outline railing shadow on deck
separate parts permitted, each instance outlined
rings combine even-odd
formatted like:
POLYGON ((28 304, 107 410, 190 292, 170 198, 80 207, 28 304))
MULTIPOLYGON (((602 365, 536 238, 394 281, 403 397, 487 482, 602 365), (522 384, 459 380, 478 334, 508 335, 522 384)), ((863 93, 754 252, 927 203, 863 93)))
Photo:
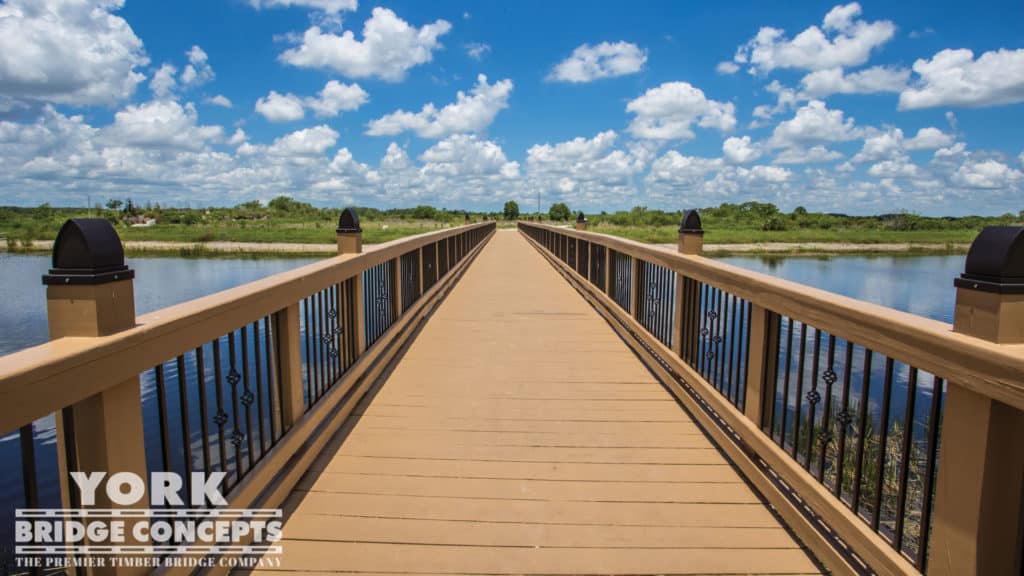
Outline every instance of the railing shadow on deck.
MULTIPOLYGON (((54 246, 54 269, 45 277, 51 342, 0 357, 0 432, 21 440, 1 476, 3 489, 24 495, 17 507, 78 508, 77 491, 68 488, 70 471, 134 472, 145 478, 151 472, 226 472, 221 488, 230 509, 278 507, 312 461, 440 299, 448 292, 495 230, 495 222, 470 224, 397 240, 363 249, 355 211, 346 210, 338 226, 339 256, 135 318, 131 270, 125 266, 121 241, 106 221, 77 220, 66 223, 54 246), (33 428, 51 417, 57 421, 53 439, 34 438, 33 428), (48 495, 48 507, 40 504, 40 486, 48 495)), ((96 506, 115 507, 99 493, 96 506)), ((191 569, 164 569, 164 573, 188 573, 191 569)), ((6 529, 13 524, 13 517, 0 519, 6 529)))
POLYGON ((1020 574, 1024 459, 1014 443, 1024 432, 1024 304, 1024 228, 986 229, 974 243, 963 278, 957 279, 958 299, 954 326, 730 266, 701 256, 703 234, 698 213, 689 211, 681 224, 678 251, 586 231, 586 221, 581 212, 574 229, 520 220, 519 229, 610 322, 687 407, 826 566, 837 573, 928 574, 1020 574))

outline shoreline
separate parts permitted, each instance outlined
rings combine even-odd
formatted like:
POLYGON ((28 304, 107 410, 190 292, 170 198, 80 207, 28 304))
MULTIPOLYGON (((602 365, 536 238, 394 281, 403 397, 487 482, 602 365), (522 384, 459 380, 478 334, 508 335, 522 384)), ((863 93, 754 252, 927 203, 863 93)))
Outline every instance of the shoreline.
MULTIPOLYGON (((704 244, 704 253, 713 256, 749 255, 786 256, 813 255, 865 255, 876 254, 905 255, 946 254, 967 254, 970 243, 889 243, 807 242, 793 243, 767 242, 763 243, 740 243, 704 244)), ((337 247, 335 243, 311 244, 298 243, 244 242, 216 241, 210 242, 137 241, 124 241, 126 255, 145 256, 218 257, 233 256, 256 257, 295 257, 328 256, 336 254, 337 247)), ((34 240, 31 247, 19 247, 13 251, 0 244, 0 251, 18 253, 49 253, 52 249, 53 240, 34 240)), ((664 243, 654 245, 675 248, 675 244, 664 243)))

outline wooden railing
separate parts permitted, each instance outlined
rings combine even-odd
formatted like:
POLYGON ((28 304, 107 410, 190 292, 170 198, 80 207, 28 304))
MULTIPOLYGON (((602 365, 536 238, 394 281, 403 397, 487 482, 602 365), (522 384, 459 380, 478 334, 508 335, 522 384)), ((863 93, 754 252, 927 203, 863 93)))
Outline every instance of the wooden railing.
POLYGON ((997 270, 976 271, 958 282, 957 327, 731 266, 700 256, 703 231, 695 211, 683 220, 678 251, 588 232, 581 217, 575 229, 521 221, 518 227, 613 325, 672 389, 827 567, 839 573, 1019 574, 1024 452, 1012 444, 1024 436, 1024 296, 1014 293, 1024 281, 1024 229, 996 231, 1004 246, 992 246, 993 234, 982 233, 967 262, 993 261, 997 270))
POLYGON ((338 230, 339 256, 135 318, 132 271, 125 267, 120 241, 108 223, 93 221, 68 221, 55 244, 54 270, 45 278, 51 341, 0 358, 0 435, 21 434, 21 462, 5 462, 7 481, 21 471, 25 508, 37 507, 40 484, 60 484, 62 508, 78 507, 77 492, 68 488, 70 471, 151 472, 227 472, 222 489, 230 508, 278 507, 318 452, 434 306, 448 292, 496 228, 493 222, 470 224, 397 240, 363 249, 355 212, 346 211, 338 230), (53 415, 57 423, 56 466, 37 461, 32 423, 53 415), (39 470, 49 470, 59 477, 40 477, 39 470))

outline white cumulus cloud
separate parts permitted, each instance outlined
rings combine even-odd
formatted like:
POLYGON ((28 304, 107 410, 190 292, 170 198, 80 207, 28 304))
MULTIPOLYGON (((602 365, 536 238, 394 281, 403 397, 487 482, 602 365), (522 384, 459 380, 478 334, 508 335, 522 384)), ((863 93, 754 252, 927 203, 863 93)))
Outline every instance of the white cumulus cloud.
POLYGON ((428 103, 418 113, 399 110, 369 122, 366 133, 373 136, 394 135, 409 130, 424 138, 439 138, 452 134, 481 131, 491 124, 499 111, 507 107, 513 84, 511 80, 507 79, 488 84, 486 75, 477 76, 477 83, 469 95, 459 90, 456 96, 456 101, 438 109, 433 103, 428 103))
POLYGON ((193 45, 191 49, 186 53, 189 63, 183 69, 180 78, 182 84, 188 86, 193 86, 202 84, 208 82, 213 79, 215 75, 213 70, 208 61, 208 55, 202 48, 197 45, 193 45))
POLYGON ((305 114, 301 98, 290 93, 284 94, 271 90, 267 96, 259 98, 255 105, 255 111, 271 122, 284 122, 295 121, 303 118, 305 114))
POLYGON ((138 105, 130 105, 115 113, 114 123, 105 129, 105 136, 109 141, 128 146, 194 149, 202 148, 209 140, 222 138, 223 130, 221 126, 203 126, 198 124, 198 117, 195 107, 190 103, 183 106, 177 102, 171 100, 149 101, 138 105))
POLYGON ((812 25, 792 38, 787 38, 784 30, 771 27, 762 27, 753 39, 738 48, 734 60, 737 64, 748 64, 753 72, 766 73, 776 69, 787 69, 819 70, 829 68, 858 66, 865 63, 873 51, 895 37, 896 25, 886 20, 870 22, 858 19, 862 11, 860 5, 855 2, 836 6, 825 15, 822 27, 812 25))
POLYGON ((759 146, 752 144, 750 135, 741 137, 731 137, 725 140, 722 148, 724 158, 729 162, 735 164, 744 164, 755 160, 760 157, 762 153, 759 146))
POLYGON ((626 110, 637 115, 629 125, 629 131, 634 137, 658 140, 688 140, 694 137, 692 127, 694 123, 703 128, 713 128, 723 131, 732 130, 736 124, 734 103, 708 99, 703 91, 685 82, 669 82, 648 90, 644 94, 628 103, 626 110))
POLYGON ((843 110, 828 109, 824 102, 817 100, 812 100, 798 110, 792 119, 781 122, 776 126, 768 142, 771 147, 788 147, 853 140, 859 136, 860 130, 856 128, 854 118, 845 118, 843 110))
POLYGON ((329 80, 316 98, 309 98, 305 99, 305 105, 312 110, 317 117, 335 117, 342 111, 354 111, 370 100, 369 95, 357 84, 344 84, 334 80, 329 80))
POLYGON ((583 83, 605 78, 615 77, 640 72, 647 59, 647 52, 630 42, 619 41, 614 43, 604 42, 593 46, 586 44, 578 46, 568 58, 554 66, 547 78, 552 81, 583 83))
POLYGON ((233 104, 230 99, 225 96, 221 94, 218 94, 213 96, 206 99, 205 101, 210 104, 225 108, 232 108, 233 104))
POLYGON ((361 40, 357 40, 351 30, 346 30, 340 35, 326 32, 316 25, 307 29, 298 46, 287 50, 280 55, 280 60, 297 67, 327 69, 352 78, 376 77, 386 81, 398 82, 404 79, 409 69, 432 60, 434 51, 442 47, 439 38, 451 29, 451 24, 443 19, 417 28, 400 18, 390 9, 378 7, 373 9, 371 16, 364 24, 361 40))
POLYGON ((881 66, 876 66, 852 73, 844 73, 842 68, 836 67, 814 71, 808 74, 801 80, 802 94, 809 98, 819 98, 833 94, 866 94, 888 92, 900 92, 906 85, 910 75, 910 70, 881 66))
POLYGON ((136 36, 128 23, 114 12, 123 6, 123 0, 10 0, 0 5, 0 93, 10 98, 33 100, 80 106, 115 103, 130 98, 145 76, 135 68, 148 64, 142 41, 136 36))
POLYGON ((289 7, 293 6, 309 8, 319 10, 329 14, 336 14, 342 11, 355 11, 358 7, 358 0, 249 0, 250 5, 256 9, 278 7, 289 7))
POLYGON ((983 107, 1024 102, 1024 49, 1010 50, 1003 49, 986 52, 975 60, 973 51, 967 49, 948 49, 939 52, 930 59, 918 59, 913 65, 913 71, 917 76, 908 88, 899 95, 899 110, 909 110, 942 106, 983 107))

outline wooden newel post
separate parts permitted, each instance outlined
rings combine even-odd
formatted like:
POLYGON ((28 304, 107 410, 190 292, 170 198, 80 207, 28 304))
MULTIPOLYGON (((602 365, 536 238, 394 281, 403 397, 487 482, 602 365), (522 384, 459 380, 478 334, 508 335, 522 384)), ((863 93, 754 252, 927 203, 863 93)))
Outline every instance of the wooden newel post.
MULTIPOLYGON (((1019 447, 1024 435, 1024 412, 949 381, 942 425, 942 438, 928 566, 928 575, 1021 574, 1022 508, 1022 490, 1024 486, 1024 451, 1019 447)), ((1024 343, 1024 227, 988 227, 981 232, 972 245, 966 260, 965 273, 955 281, 957 292, 953 331, 1002 344, 1024 343)))
POLYGON ((581 210, 577 216, 575 225, 575 229, 578 230, 585 231, 587 228, 587 220, 585 216, 581 210))
POLYGON ((679 231, 679 239, 678 250, 681 254, 690 255, 701 255, 703 246, 703 237, 704 233, 699 215, 696 210, 688 210, 684 215, 682 219, 679 231))
MULTIPOLYGON (((341 214, 336 232, 339 255, 362 253, 362 230, 359 224, 358 216, 353 208, 346 208, 341 214)), ((363 290, 362 273, 355 275, 354 287, 355 315, 353 326, 355 333, 357 353, 361 354, 366 348, 365 337, 365 321, 363 301, 363 290)))
POLYGON ((342 213, 339 219, 339 223, 336 230, 338 249, 338 254, 358 254, 362 252, 362 230, 359 224, 358 216, 353 208, 346 208, 342 213))
MULTIPOLYGON (((66 337, 103 337, 135 326, 135 312, 133 286, 134 272, 125 265, 123 247, 114 227, 106 219, 70 219, 63 225, 54 243, 51 270, 41 278, 45 287, 50 340, 66 337)), ((143 430, 141 393, 138 375, 134 376, 63 410, 57 419, 58 461, 63 506, 67 508, 81 506, 78 488, 68 476, 71 471, 114 473, 131 472, 145 480, 147 476, 143 430), (73 427, 72 439, 65 438, 69 425, 73 427)), ((105 490, 97 490, 94 508, 120 508, 108 498, 105 490)), ((145 572, 142 568, 106 568, 96 572, 108 574, 132 574, 145 572)), ((143 500, 133 507, 144 507, 148 504, 143 500)), ((128 544, 138 544, 129 538, 128 544)))

